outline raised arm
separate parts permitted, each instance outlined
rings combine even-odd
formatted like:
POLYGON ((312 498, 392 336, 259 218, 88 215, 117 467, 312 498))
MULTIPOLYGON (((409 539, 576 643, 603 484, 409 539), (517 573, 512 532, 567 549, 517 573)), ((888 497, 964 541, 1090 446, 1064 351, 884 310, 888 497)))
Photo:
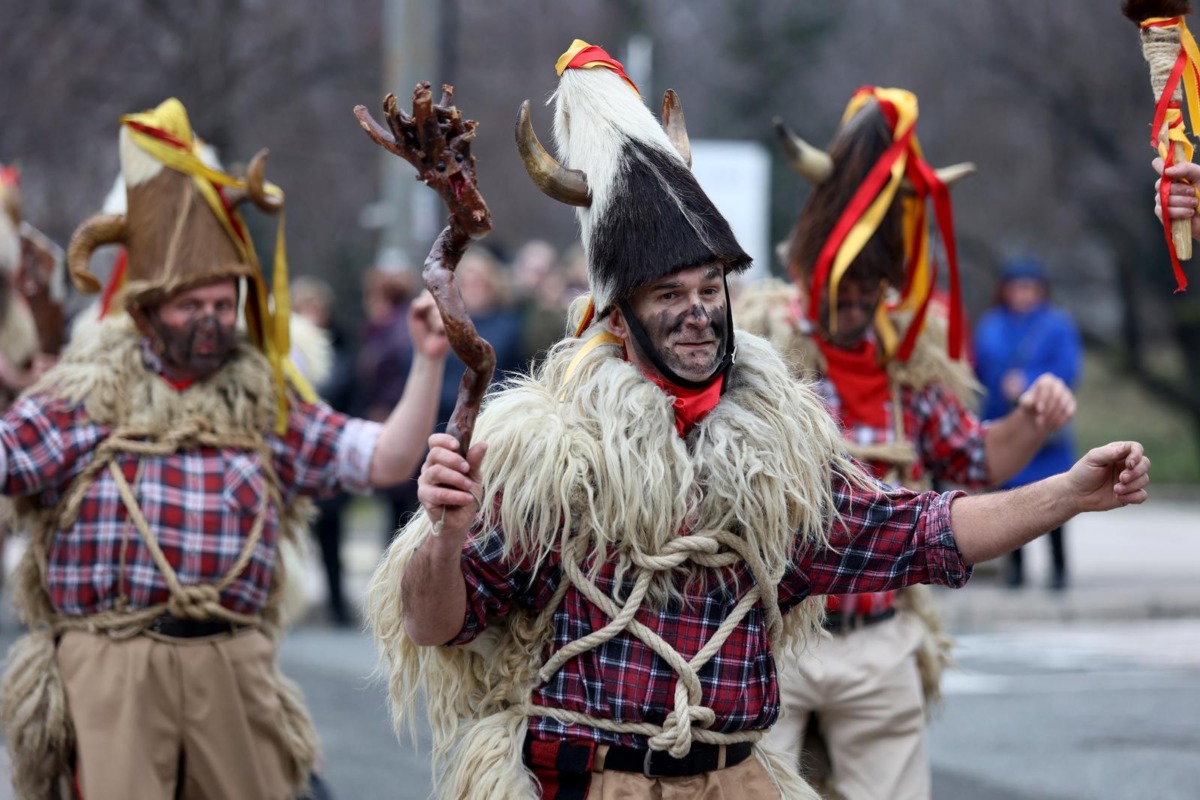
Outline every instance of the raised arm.
POLYGON ((383 425, 377 444, 371 455, 368 480, 372 487, 390 487, 409 478, 415 470, 424 451, 426 439, 435 426, 445 361, 449 345, 432 297, 425 292, 410 304, 408 322, 414 350, 414 358, 401 398, 383 425))
POLYGON ((951 527, 960 552, 966 564, 974 564, 1000 556, 1059 526, 1077 514, 1089 511, 1102 511, 1144 502, 1147 496, 1150 462, 1138 442, 1115 442, 1089 451, 1067 472, 1006 492, 956 498, 951 505, 951 527))
POLYGON ((418 480, 418 498, 440 532, 426 540, 414 554, 401 580, 404 627, 410 638, 418 645, 442 645, 453 639, 462 628, 467 606, 467 591, 462 569, 463 546, 478 513, 481 492, 480 467, 487 445, 480 443, 472 446, 466 459, 457 454, 458 442, 447 434, 435 434, 428 439, 429 452, 418 480))

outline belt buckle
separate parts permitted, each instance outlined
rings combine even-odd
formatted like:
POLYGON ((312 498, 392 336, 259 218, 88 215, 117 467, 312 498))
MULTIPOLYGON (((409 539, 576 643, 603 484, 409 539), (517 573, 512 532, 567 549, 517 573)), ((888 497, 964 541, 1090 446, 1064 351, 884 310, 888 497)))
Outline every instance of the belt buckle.
POLYGON ((652 758, 655 751, 648 747, 644 758, 643 769, 643 776, 648 779, 652 779, 660 777, 663 777, 652 772, 652 758))

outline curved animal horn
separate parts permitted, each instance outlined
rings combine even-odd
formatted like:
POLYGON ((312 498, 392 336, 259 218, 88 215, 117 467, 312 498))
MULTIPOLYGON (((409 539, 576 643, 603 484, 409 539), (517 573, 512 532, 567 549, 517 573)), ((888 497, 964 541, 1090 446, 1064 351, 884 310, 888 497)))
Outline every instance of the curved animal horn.
MULTIPOLYGON (((963 162, 934 170, 936 176, 948 189, 960 181, 976 172, 976 165, 972 162, 963 162)), ((912 185, 906 177, 901 184, 902 188, 907 191, 912 191, 912 185)))
POLYGON ((832 158, 824 151, 814 147, 798 136, 779 117, 775 117, 772 122, 781 146, 791 165, 795 171, 814 185, 819 185, 828 180, 833 170, 832 158))
POLYGON ((668 137, 689 168, 693 165, 689 139, 686 129, 686 125, 680 99, 674 90, 669 89, 664 92, 660 119, 662 126, 668 137))
POLYGON ((265 148, 255 154, 248 167, 245 180, 248 187, 244 190, 235 190, 228 193, 227 198, 231 206, 235 207, 248 200, 252 202, 262 211, 272 214, 277 213, 283 209, 284 204, 283 197, 269 195, 266 190, 265 169, 269 150, 265 148))
POLYGON ((530 118, 530 103, 527 99, 521 105, 518 112, 515 131, 516 143, 527 172, 537 187, 549 197, 572 206, 589 207, 592 202, 586 176, 582 171, 566 168, 544 150, 533 129, 530 118))
POLYGON ((972 162, 964 162, 934 170, 937 176, 947 188, 951 187, 962 179, 974 174, 976 171, 976 165, 972 162))
POLYGON ((96 247, 106 244, 125 242, 127 231, 125 215, 116 214, 98 214, 88 219, 71 237, 67 251, 68 270, 74 284, 81 292, 89 294, 100 291, 103 285, 88 269, 90 258, 96 247))

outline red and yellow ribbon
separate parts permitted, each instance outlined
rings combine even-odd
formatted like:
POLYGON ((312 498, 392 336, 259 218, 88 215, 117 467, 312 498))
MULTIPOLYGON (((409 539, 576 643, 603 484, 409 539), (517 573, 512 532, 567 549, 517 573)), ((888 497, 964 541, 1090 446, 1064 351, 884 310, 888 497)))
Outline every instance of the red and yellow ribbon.
POLYGON ((1178 29, 1181 49, 1157 103, 1151 133, 1151 146, 1158 151, 1164 162, 1164 173, 1159 185, 1160 201, 1163 212, 1163 226, 1174 275, 1177 283, 1176 292, 1184 291, 1189 283, 1181 266, 1171 232, 1171 221, 1166 212, 1173 179, 1165 174, 1165 169, 1175 164, 1175 145, 1180 145, 1185 161, 1192 161, 1193 146, 1185 130, 1182 109, 1173 99, 1182 80, 1182 94, 1187 106, 1193 135, 1197 135, 1200 118, 1200 50, 1182 17, 1154 17, 1141 22, 1141 28, 1178 29))
POLYGON ((625 72, 622 64, 614 59, 602 47, 591 45, 580 39, 575 39, 567 50, 560 57, 556 63, 555 67, 557 75, 561 77, 566 69, 582 69, 603 68, 608 69, 616 73, 640 96, 640 92, 637 86, 625 72))
POLYGON ((929 229, 926 211, 927 199, 932 199, 950 276, 949 351, 953 359, 961 358, 963 318, 956 249, 948 190, 925 161, 915 131, 918 112, 916 96, 905 90, 863 86, 852 97, 843 116, 843 125, 871 100, 877 101, 893 133, 893 140, 860 185, 835 224, 815 263, 809 295, 809 318, 818 319, 822 294, 828 284, 830 324, 836 325, 836 301, 839 282, 875 232, 894 201, 905 177, 913 188, 913 195, 903 198, 907 280, 898 307, 912 314, 903 340, 897 344, 898 337, 882 305, 876 319, 882 350, 887 358, 895 357, 903 361, 910 357, 925 320, 937 280, 936 262, 929 258, 929 229))
MULTIPOLYGON (((278 395, 276 429, 280 434, 287 428, 287 383, 291 384, 303 400, 311 403, 317 397, 309 384, 290 361, 290 312, 284 217, 280 211, 272 269, 272 286, 268 289, 252 242, 240 213, 228 203, 224 189, 246 190, 246 182, 209 166, 201 160, 199 143, 194 136, 184 107, 178 99, 170 98, 153 110, 124 116, 120 120, 138 146, 165 166, 189 176, 223 227, 244 261, 252 267, 251 289, 246 308, 247 327, 252 342, 264 353, 272 367, 278 395)), ((282 189, 268 182, 264 187, 267 195, 283 198, 282 189)))

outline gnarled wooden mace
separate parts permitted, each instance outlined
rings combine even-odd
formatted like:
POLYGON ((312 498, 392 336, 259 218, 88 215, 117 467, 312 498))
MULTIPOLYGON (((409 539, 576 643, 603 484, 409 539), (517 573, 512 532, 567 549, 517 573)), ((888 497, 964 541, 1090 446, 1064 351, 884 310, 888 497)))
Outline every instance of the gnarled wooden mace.
POLYGON ((492 225, 490 213, 476 183, 475 160, 469 149, 478 123, 463 119, 458 109, 452 105, 453 87, 444 84, 441 102, 433 105, 430 84, 424 81, 414 88, 412 116, 400 109, 393 94, 386 95, 382 109, 391 132, 377 123, 363 105, 353 109, 360 125, 376 143, 412 164, 418 172, 417 179, 438 192, 450 212, 448 223, 434 243, 423 267, 423 282, 432 295, 442 317, 451 347, 466 366, 447 432, 459 441, 461 455, 467 453, 482 400, 495 368, 495 350, 478 333, 466 310, 453 273, 470 243, 489 234, 492 225))

